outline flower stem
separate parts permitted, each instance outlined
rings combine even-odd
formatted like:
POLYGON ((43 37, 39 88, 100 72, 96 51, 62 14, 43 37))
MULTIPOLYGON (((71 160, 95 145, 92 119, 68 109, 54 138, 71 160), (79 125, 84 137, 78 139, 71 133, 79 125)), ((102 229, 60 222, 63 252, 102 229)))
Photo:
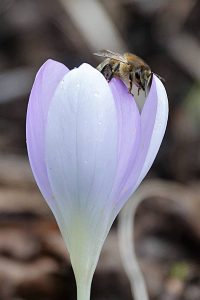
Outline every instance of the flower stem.
POLYGON ((153 188, 151 184, 143 184, 129 201, 125 207, 120 214, 118 231, 119 235, 119 246, 123 264, 131 285, 131 289, 133 296, 135 300, 149 300, 149 299, 144 279, 137 260, 135 252, 134 243, 134 227, 133 222, 135 217, 135 213, 140 203, 147 197, 152 194, 152 190, 155 194, 157 191, 153 188))
POLYGON ((91 284, 81 284, 77 283, 77 300, 90 300, 90 294, 91 288, 91 284))
POLYGON ((120 214, 118 231, 119 237, 119 246, 123 264, 126 272, 128 276, 131 286, 132 293, 135 300, 149 300, 149 299, 145 284, 144 279, 139 266, 137 260, 134 247, 134 227, 133 223, 136 211, 140 203, 145 199, 158 196, 165 199, 169 199, 175 203, 179 203, 180 197, 184 203, 189 203, 192 196, 191 194, 188 194, 188 190, 186 190, 181 186, 177 184, 171 182, 167 182, 160 180, 149 180, 142 184, 141 186, 129 201, 120 214))

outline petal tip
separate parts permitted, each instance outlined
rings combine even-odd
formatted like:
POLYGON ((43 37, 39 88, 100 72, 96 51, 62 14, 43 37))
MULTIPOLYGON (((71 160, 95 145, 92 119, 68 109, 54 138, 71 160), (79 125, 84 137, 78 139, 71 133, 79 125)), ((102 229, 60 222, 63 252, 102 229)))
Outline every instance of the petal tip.
POLYGON ((83 63, 83 65, 82 63, 78 69, 85 73, 90 74, 93 76, 91 77, 95 76, 98 80, 102 80, 106 82, 107 85, 108 82, 107 81, 101 72, 94 67, 87 63, 83 63))

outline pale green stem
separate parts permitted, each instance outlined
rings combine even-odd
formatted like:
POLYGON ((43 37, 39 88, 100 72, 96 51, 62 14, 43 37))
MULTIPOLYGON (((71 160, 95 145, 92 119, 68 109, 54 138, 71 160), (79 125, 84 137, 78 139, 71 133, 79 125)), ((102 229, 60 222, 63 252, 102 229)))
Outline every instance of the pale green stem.
POLYGON ((77 300, 90 300, 90 296, 91 286, 93 276, 99 257, 99 255, 102 245, 97 239, 96 243, 94 234, 97 233, 99 238, 101 232, 96 232, 98 231, 93 232, 90 228, 90 222, 87 221, 90 219, 85 217, 80 214, 79 215, 73 214, 73 221, 70 227, 70 238, 67 244, 68 244, 69 254, 70 252, 70 258, 72 266, 76 280, 77 290, 77 300))
POLYGON ((78 284, 77 282, 77 300, 90 300, 91 284, 78 284))

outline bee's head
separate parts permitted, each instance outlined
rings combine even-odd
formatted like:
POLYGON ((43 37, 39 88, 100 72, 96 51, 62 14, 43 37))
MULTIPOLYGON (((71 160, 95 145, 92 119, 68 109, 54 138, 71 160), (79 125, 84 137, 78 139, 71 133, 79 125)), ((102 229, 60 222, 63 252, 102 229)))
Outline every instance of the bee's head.
POLYGON ((134 74, 135 80, 137 84, 141 89, 145 91, 145 92, 147 95, 148 91, 152 76, 152 73, 149 67, 147 66, 141 66, 141 67, 136 69, 134 72, 134 74))

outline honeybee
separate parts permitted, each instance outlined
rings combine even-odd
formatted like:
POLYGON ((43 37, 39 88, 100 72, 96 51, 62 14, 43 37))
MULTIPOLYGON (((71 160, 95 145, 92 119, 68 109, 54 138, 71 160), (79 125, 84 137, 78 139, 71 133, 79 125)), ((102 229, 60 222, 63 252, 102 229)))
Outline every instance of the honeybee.
MULTIPOLYGON (((138 96, 141 89, 145 92, 145 95, 147 95, 149 88, 151 84, 153 72, 147 63, 139 57, 134 54, 130 53, 124 53, 123 55, 107 50, 101 50, 93 55, 105 57, 105 60, 96 67, 104 76, 108 82, 114 77, 119 78, 126 83, 128 81, 129 86, 128 89, 130 94, 133 86, 134 83, 138 89, 138 96)), ((164 80, 163 78, 156 74, 163 82, 164 80)))

